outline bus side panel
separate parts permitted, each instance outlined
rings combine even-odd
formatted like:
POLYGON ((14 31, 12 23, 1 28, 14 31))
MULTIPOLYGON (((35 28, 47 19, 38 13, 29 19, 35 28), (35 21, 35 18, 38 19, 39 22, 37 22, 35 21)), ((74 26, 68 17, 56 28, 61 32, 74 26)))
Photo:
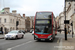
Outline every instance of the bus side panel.
POLYGON ((53 33, 53 12, 52 14, 52 35, 53 33))
MULTIPOLYGON (((35 23, 36 15, 35 13, 34 22, 34 28, 35 28, 35 23)), ((34 29, 34 33, 35 33, 35 29, 34 29)))
MULTIPOLYGON (((34 29, 35 27, 35 23, 36 15, 35 13, 34 22, 34 29)), ((34 41, 35 39, 35 28, 34 30, 34 41)))
POLYGON ((55 36, 55 21, 53 13, 52 14, 52 31, 53 39, 55 36))

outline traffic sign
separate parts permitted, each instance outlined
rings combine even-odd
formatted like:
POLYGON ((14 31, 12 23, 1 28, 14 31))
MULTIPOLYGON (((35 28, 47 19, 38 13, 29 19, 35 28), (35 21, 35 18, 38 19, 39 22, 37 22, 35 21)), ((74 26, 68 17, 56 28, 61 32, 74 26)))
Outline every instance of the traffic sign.
POLYGON ((64 24, 69 24, 69 20, 64 20, 64 24))

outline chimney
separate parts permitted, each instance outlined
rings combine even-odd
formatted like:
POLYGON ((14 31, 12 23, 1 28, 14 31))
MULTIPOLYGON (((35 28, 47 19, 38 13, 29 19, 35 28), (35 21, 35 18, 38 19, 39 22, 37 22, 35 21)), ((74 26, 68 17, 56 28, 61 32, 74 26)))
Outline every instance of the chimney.
POLYGON ((25 14, 23 14, 24 19, 25 18, 25 14))
POLYGON ((17 11, 16 10, 12 10, 12 13, 15 14, 16 14, 17 11))
POLYGON ((11 8, 7 7, 3 9, 5 10, 4 11, 8 13, 10 13, 10 9, 11 8))

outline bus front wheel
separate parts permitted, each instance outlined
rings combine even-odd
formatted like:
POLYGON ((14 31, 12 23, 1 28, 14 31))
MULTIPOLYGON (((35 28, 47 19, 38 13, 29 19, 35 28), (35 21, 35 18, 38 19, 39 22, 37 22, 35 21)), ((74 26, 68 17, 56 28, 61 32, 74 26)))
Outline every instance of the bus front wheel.
POLYGON ((37 41, 41 41, 39 38, 37 41))
POLYGON ((53 38, 52 40, 49 41, 53 42, 53 38))

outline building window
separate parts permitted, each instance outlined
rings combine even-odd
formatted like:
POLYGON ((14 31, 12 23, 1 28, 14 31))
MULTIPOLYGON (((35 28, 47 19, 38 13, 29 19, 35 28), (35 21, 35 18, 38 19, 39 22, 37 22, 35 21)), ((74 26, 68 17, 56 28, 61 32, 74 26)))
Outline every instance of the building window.
POLYGON ((0 24, 1 22, 1 17, 0 19, 0 24))
POLYGON ((75 7, 75 4, 74 5, 75 7))
POLYGON ((14 24, 14 20, 13 18, 13 22, 14 24))
POLYGON ((6 23, 6 19, 4 19, 4 23, 6 23))
POLYGON ((14 28, 13 29, 14 31, 14 28))
POLYGON ((75 10, 74 8, 74 12, 75 14, 75 10))
POLYGON ((10 31, 12 31, 12 27, 10 27, 10 31))
POLYGON ((10 19, 11 24, 12 23, 12 19, 10 19))

